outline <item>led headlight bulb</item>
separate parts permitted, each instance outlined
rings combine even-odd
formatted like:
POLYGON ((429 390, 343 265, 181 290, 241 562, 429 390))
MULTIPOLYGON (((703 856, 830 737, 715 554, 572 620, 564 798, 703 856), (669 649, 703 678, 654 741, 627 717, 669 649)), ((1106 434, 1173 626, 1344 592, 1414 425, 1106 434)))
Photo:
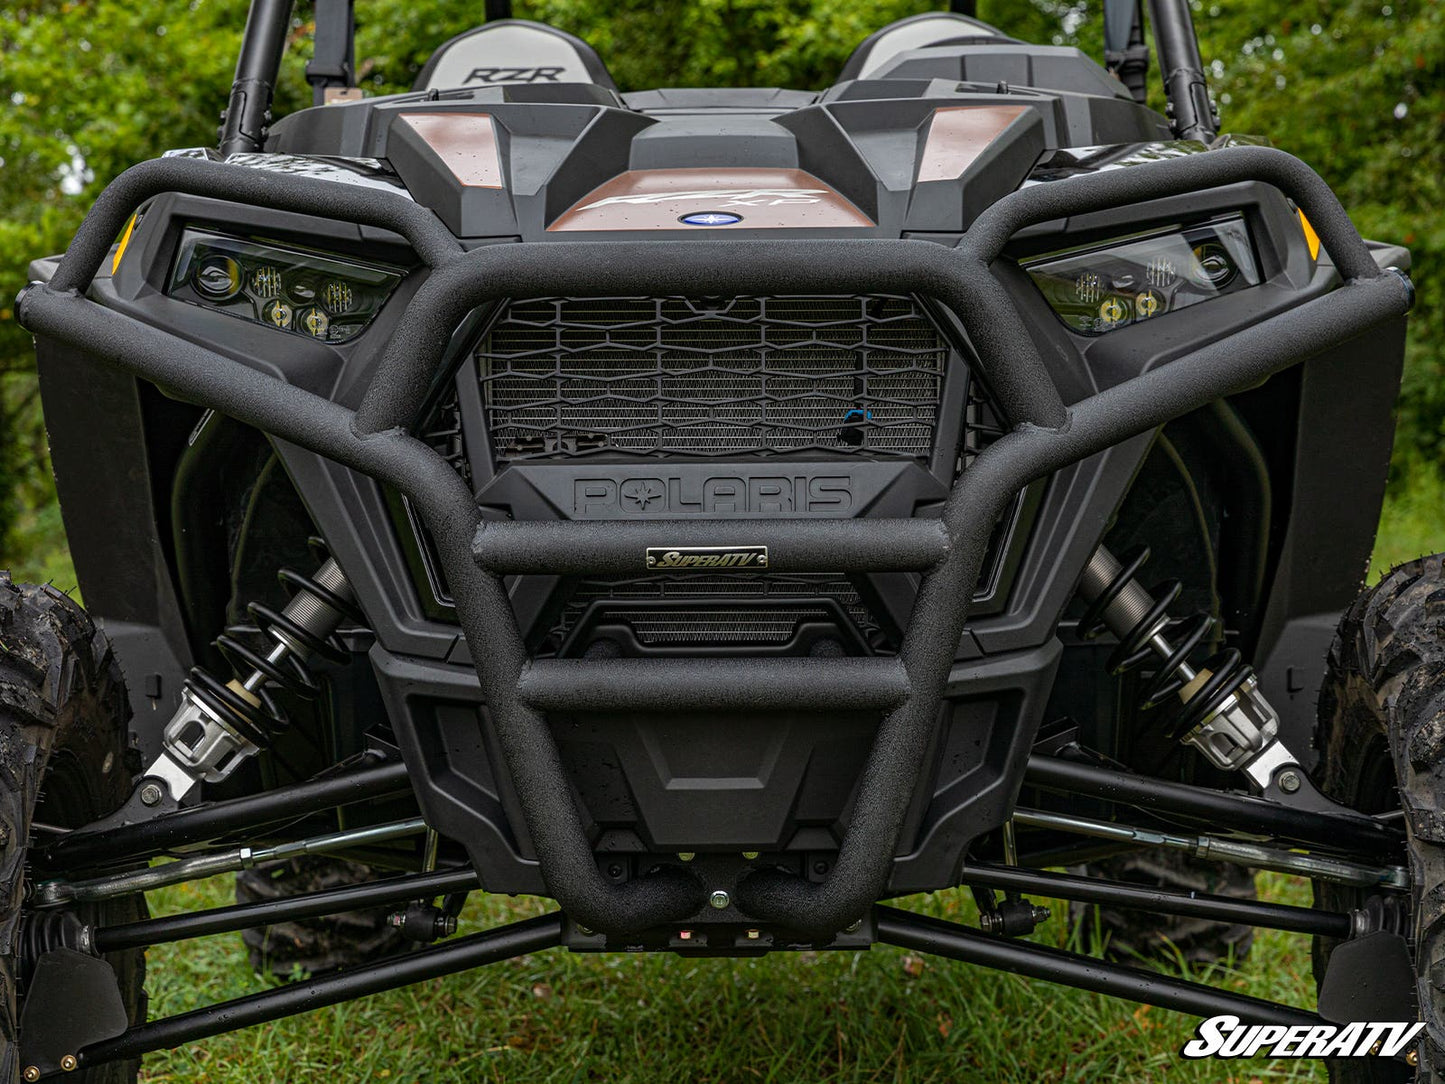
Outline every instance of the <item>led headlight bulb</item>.
POLYGON ((278 297, 282 287, 282 278, 278 269, 270 265, 263 265, 256 268, 252 273, 250 281, 250 290, 257 298, 266 299, 278 297))
POLYGON ((340 315, 349 312, 353 303, 354 297, 351 287, 344 282, 337 280, 333 280, 326 283, 321 292, 321 301, 326 310, 333 315, 340 315))
POLYGON ((320 307, 310 307, 303 311, 300 317, 299 326, 314 338, 325 339, 330 325, 330 320, 320 307))
POLYGON ((197 264, 194 280, 196 291, 208 299, 216 301, 228 300, 240 290, 241 273, 239 266, 235 260, 226 254, 209 254, 197 264))

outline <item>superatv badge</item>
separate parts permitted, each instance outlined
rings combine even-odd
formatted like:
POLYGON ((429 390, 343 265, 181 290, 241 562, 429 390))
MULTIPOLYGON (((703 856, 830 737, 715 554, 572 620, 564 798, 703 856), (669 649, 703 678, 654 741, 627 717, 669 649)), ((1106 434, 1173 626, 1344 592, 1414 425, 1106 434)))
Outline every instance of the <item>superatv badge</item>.
POLYGON ((704 570, 708 571, 766 569, 768 565, 768 551, 766 546, 712 547, 649 547, 646 551, 646 565, 648 569, 682 571, 704 570))

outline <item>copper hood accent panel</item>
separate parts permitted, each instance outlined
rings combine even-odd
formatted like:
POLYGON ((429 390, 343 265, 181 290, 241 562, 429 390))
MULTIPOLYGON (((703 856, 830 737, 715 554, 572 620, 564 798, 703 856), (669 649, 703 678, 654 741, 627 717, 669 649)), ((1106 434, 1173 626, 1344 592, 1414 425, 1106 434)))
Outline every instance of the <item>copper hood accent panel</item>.
POLYGON ((398 119, 413 129, 463 186, 498 189, 505 188, 495 125, 492 117, 485 113, 456 112, 402 113, 398 119))
POLYGON ((1025 106, 943 107, 934 111, 921 158, 917 178, 918 182, 951 180, 961 177, 973 163, 1005 129, 1029 109, 1025 106))
POLYGON ((630 170, 611 179, 582 198, 548 227, 548 231, 634 231, 690 229, 719 231, 746 229, 872 227, 876 224, 852 202, 828 184, 803 170, 770 168, 683 169, 630 170), (737 217, 735 224, 690 225, 681 220, 691 215, 737 217))

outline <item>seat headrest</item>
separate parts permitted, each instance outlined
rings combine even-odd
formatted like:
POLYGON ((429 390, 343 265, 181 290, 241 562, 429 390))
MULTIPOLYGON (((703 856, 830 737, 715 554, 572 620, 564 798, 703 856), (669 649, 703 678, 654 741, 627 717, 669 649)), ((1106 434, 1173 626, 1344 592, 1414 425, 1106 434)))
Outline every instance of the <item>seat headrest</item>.
POLYGON ((415 81, 415 90, 474 88, 494 85, 548 83, 592 83, 616 92, 616 85, 595 50, 580 38, 552 27, 528 20, 497 20, 448 40, 433 53, 415 81))
POLYGON ((937 12, 920 14, 896 21, 871 35, 856 48, 841 70, 837 82, 873 77, 891 61, 903 53, 911 50, 946 44, 964 44, 1007 43, 1015 41, 989 25, 959 14, 937 12))

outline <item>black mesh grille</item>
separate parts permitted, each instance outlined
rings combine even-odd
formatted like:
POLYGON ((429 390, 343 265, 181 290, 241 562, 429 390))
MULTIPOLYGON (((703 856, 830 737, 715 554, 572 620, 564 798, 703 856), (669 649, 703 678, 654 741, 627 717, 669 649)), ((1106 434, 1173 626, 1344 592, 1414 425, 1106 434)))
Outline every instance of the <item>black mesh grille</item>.
POLYGON ((904 296, 758 297, 698 300, 678 298, 544 298, 513 301, 488 332, 477 354, 488 427, 497 461, 570 457, 608 450, 684 457, 821 450, 924 457, 931 452, 948 350, 933 323, 914 299, 904 296))
POLYGON ((790 642, 802 624, 836 622, 841 613, 871 645, 880 643, 881 634, 874 617, 849 580, 827 575, 752 575, 739 573, 717 576, 650 577, 627 579, 595 578, 583 579, 562 609, 546 640, 550 651, 560 650, 594 604, 601 603, 593 613, 594 623, 625 624, 643 647, 778 647, 790 642))

